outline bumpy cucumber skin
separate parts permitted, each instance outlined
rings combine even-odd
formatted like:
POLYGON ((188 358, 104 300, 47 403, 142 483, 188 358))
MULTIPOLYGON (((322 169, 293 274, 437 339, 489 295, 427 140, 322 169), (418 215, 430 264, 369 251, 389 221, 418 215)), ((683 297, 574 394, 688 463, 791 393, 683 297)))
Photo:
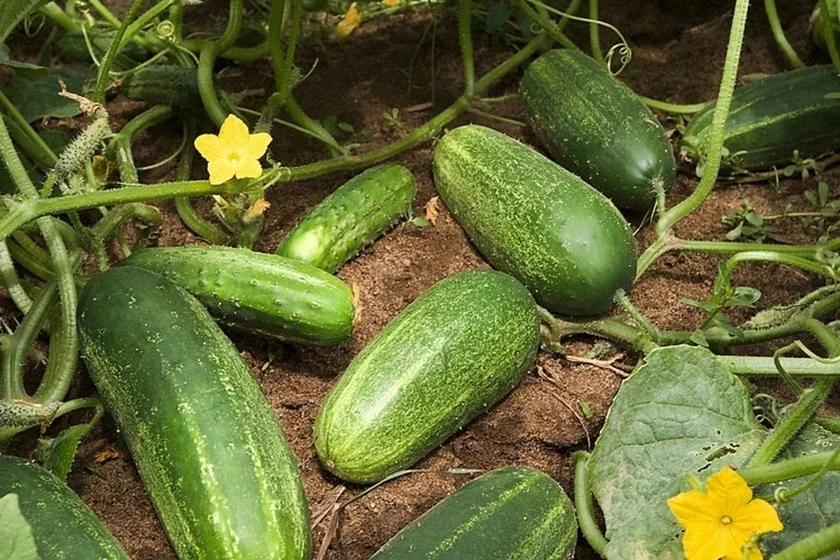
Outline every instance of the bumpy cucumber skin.
POLYGON ((540 471, 528 468, 506 467, 491 471, 475 479, 439 503, 401 531, 372 556, 370 560, 569 560, 573 558, 577 537, 577 524, 573 504, 558 483, 540 471))
POLYGON ((13 493, 18 495, 21 512, 31 527, 40 560, 73 560, 84 559, 107 560, 130 560, 129 556, 115 539, 102 525, 96 516, 69 487, 50 473, 34 463, 12 456, 0 455, 0 497, 13 493))
POLYGON ((388 229, 402 216, 408 213, 416 192, 415 179, 409 170, 399 165, 385 164, 367 170, 348 181, 314 208, 283 240, 277 250, 277 254, 304 261, 332 273, 388 229))
POLYGON ((654 185, 657 181, 666 191, 676 182, 676 165, 673 151, 662 127, 654 115, 632 91, 602 68, 590 57, 580 52, 565 49, 547 51, 528 66, 521 83, 520 94, 531 126, 554 160, 570 171, 578 175, 609 198, 620 208, 641 211, 648 211, 656 200, 654 185))
POLYGON ((151 499, 180 559, 278 560, 310 559, 311 549, 308 508, 295 459, 274 414, 255 379, 237 351, 197 299, 161 275, 134 267, 115 267, 90 279, 80 295, 78 314, 84 360, 107 409, 118 422, 151 499))
POLYGON ((198 298, 221 322, 246 330, 290 342, 326 346, 339 344, 350 336, 355 312, 352 291, 348 285, 336 277, 308 264, 276 255, 256 252, 241 248, 187 246, 138 250, 125 260, 125 264, 151 270, 168 278, 198 298))
POLYGON ((438 283, 402 311, 353 361, 323 402, 315 423, 315 446, 321 460, 330 471, 347 481, 363 483, 378 481, 413 464, 503 397, 516 385, 534 361, 539 340, 539 320, 533 299, 520 283, 506 274, 488 270, 476 270, 453 275, 438 283))
MULTIPOLYGON (((828 95, 840 92, 840 77, 832 66, 812 66, 759 79, 735 91, 725 128, 724 145, 734 157, 738 167, 750 170, 758 170, 791 163, 796 149, 802 158, 813 157, 840 148, 840 100, 828 95)), ((683 136, 683 148, 695 158, 705 156, 704 144, 710 131, 715 104, 711 104, 698 113, 689 124, 683 136)))
POLYGON ((436 188, 449 209, 481 253, 494 267, 518 278, 542 305, 555 312, 572 315, 591 315, 605 313, 610 309, 616 289, 630 287, 636 272, 635 242, 629 226, 614 205, 603 195, 579 178, 525 145, 494 130, 469 124, 451 131, 439 141, 434 154, 434 171, 436 188))
POLYGON ((137 99, 158 104, 164 104, 192 111, 203 110, 198 85, 197 72, 195 68, 173 65, 158 65, 143 68, 133 73, 123 81, 120 90, 123 94, 132 99, 137 99))

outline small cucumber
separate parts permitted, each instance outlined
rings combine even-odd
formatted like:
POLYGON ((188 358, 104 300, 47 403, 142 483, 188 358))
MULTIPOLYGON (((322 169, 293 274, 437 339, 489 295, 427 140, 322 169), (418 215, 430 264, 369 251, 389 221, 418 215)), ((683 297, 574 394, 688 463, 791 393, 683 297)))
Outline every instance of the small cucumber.
POLYGON ((608 312, 617 289, 629 287, 635 275, 636 259, 634 238, 628 224, 609 200, 578 177, 521 143, 494 130, 479 126, 469 125, 452 130, 439 141, 434 154, 435 184, 442 199, 478 249, 493 266, 518 278, 531 292, 537 301, 552 311, 572 315, 592 315, 608 312))
POLYGON ((34 463, 12 456, 0 455, 0 498, 11 493, 17 494, 21 512, 31 527, 40 560, 73 560, 84 559, 107 560, 130 560, 129 556, 115 539, 102 525, 96 516, 69 487, 49 472, 34 463))
POLYGON ((548 51, 529 65, 521 82, 520 93, 531 126, 554 160, 565 168, 581 177, 612 200, 617 207, 645 212, 652 207, 656 197, 654 184, 668 190, 676 180, 676 166, 673 151, 662 127, 647 106, 628 88, 605 70, 592 58, 580 52, 566 49, 548 51))
POLYGON ((260 253, 243 248, 186 246, 137 250, 126 260, 125 264, 150 270, 167 277, 199 299, 221 322, 249 331, 295 343, 319 345, 336 345, 348 338, 351 332, 354 316, 353 293, 349 286, 336 277, 308 264, 276 255, 260 253))
POLYGON ((91 278, 82 290, 77 310, 85 364, 108 410, 116 420, 158 514, 179 558, 201 560, 309 560, 311 549, 308 509, 296 462, 274 414, 253 375, 234 347, 197 299, 161 275, 135 267, 116 267, 91 278))
POLYGON ((315 423, 315 446, 321 460, 330 471, 348 481, 364 483, 378 481, 416 462, 481 413, 504 397, 519 381, 534 361, 539 339, 539 320, 533 299, 519 282, 504 273, 487 270, 475 270, 454 275, 441 281, 407 307, 356 357, 323 402, 315 423))
POLYGON ((409 212, 416 190, 416 183, 410 171, 400 165, 384 164, 367 170, 348 181, 314 208, 285 238, 277 249, 277 254, 301 260, 328 271, 333 272, 389 228, 402 216, 409 212))
MULTIPOLYGON (((794 152, 798 152, 800 158, 814 157, 840 148, 840 76, 832 66, 812 66, 762 78, 735 90, 724 133, 724 146, 729 154, 722 164, 729 169, 761 170, 794 162, 794 152)), ((690 160, 701 161, 705 157, 715 104, 710 104, 695 116, 684 131, 681 150, 690 160)))
POLYGON ((175 65, 156 65, 142 68, 130 74, 121 84, 120 91, 127 97, 157 104, 163 104, 192 111, 203 110, 198 85, 197 70, 193 68, 175 65))
POLYGON ((573 505, 560 485, 543 472, 529 468, 506 467, 491 471, 473 480, 435 506, 402 530, 372 556, 370 560, 569 560, 573 558, 577 537, 577 523, 573 505))
MULTIPOLYGON (((97 31, 89 34, 90 49, 83 33, 69 33, 62 36, 57 43, 58 50, 61 55, 74 60, 86 62, 92 62, 91 49, 97 60, 102 59, 108 51, 112 42, 116 35, 116 30, 110 31, 97 31)), ((116 60, 117 66, 121 68, 130 68, 148 59, 151 55, 146 49, 133 42, 129 42, 121 50, 116 60)))

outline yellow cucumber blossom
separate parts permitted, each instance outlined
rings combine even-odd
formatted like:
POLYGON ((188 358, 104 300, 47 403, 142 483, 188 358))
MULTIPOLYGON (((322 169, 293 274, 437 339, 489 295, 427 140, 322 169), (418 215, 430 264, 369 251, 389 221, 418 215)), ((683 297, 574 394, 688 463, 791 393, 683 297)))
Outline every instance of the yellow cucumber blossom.
POLYGON ((382 0, 381 2, 384 6, 389 7, 394 7, 398 5, 399 5, 401 0, 382 0))
POLYGON ((251 134, 246 124, 236 116, 231 113, 226 119, 222 125, 218 135, 204 134, 197 137, 194 143, 196 149, 208 162, 209 179, 211 184, 216 185, 221 184, 233 178, 258 178, 262 173, 262 167, 259 161, 266 151, 268 146, 272 139, 268 133, 261 133, 251 134))
POLYGON ((346 37, 352 33, 357 28, 361 21, 361 17, 356 2, 353 2, 344 15, 342 21, 337 24, 335 31, 337 37, 342 38, 346 37))
POLYGON ((682 542, 686 560, 762 560, 763 556, 755 542, 755 537, 763 533, 781 531, 783 527, 776 510, 767 502, 761 499, 753 499, 753 493, 743 478, 730 468, 726 467, 706 480, 706 492, 694 489, 680 494, 668 500, 669 508, 685 531, 682 542))

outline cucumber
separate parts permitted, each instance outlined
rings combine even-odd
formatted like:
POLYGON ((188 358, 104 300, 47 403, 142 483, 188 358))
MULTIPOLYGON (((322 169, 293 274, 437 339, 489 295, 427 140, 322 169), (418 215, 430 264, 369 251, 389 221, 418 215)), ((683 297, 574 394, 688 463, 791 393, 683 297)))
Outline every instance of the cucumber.
POLYGON ((494 267, 518 278, 531 292, 537 301, 552 311, 572 315, 591 315, 609 311, 616 290, 629 287, 635 275, 636 259, 634 238, 626 221, 608 199, 579 178, 523 144, 496 131, 480 126, 468 125, 450 131, 439 142, 434 154, 434 173, 436 188, 449 209, 481 253, 494 267))
POLYGON ((378 481, 416 462, 470 421, 505 396, 520 380, 534 360, 539 340, 539 320, 533 299, 519 282, 504 273, 488 270, 476 270, 453 275, 439 282, 400 313, 352 362, 323 402, 315 422, 315 446, 319 457, 328 470, 347 481, 363 483, 378 481))
POLYGON ((84 361, 108 411, 114 416, 165 529, 180 559, 285 560, 309 559, 311 550, 308 509, 295 459, 274 414, 255 379, 237 351, 197 299, 164 277, 136 267, 115 267, 90 279, 82 291, 77 309, 84 361))
MULTIPOLYGON (((791 163, 794 159, 794 150, 803 158, 810 158, 840 148, 840 81, 840 77, 832 66, 812 66, 763 78, 735 90, 724 133, 724 146, 729 153, 722 164, 728 169, 760 170, 791 163)), ((683 135, 682 150, 689 160, 700 161, 704 158, 713 116, 714 103, 698 113, 688 125, 683 135)))
POLYGON ((163 104, 192 111, 204 111, 198 87, 197 69, 193 68, 175 65, 156 65, 142 68, 132 73, 121 82, 120 91, 127 97, 157 104, 163 104))
POLYGON ((491 471, 473 480, 435 506, 402 530, 373 555, 370 560, 569 560, 573 558, 577 537, 577 523, 572 503, 560 485, 543 472, 529 468, 506 467, 491 471))
POLYGON ((648 211, 656 200, 655 184, 667 190, 676 182, 676 165, 673 151, 662 127, 647 106, 628 88, 605 70, 592 58, 580 52, 571 50, 550 50, 529 64, 521 83, 520 93, 530 125, 553 159, 565 168, 581 177, 612 200, 617 207, 631 210, 648 211))
POLYGON ((39 556, 43 560, 71 560, 84 559, 107 560, 130 560, 129 556, 93 513, 70 488, 52 474, 34 463, 12 456, 0 455, 0 497, 13 493, 18 495, 20 511, 31 527, 39 556))
POLYGON ((125 260, 125 264, 150 270, 167 277, 199 299, 221 322, 249 331, 291 342, 318 345, 336 345, 348 338, 352 330, 354 315, 353 294, 349 286, 338 278, 310 265, 276 255, 260 253, 241 248, 186 246, 138 250, 125 260))
POLYGON ((394 224, 400 217, 409 213, 416 190, 416 183, 410 171, 400 165, 384 164, 367 170, 348 181, 314 208, 283 240, 277 250, 280 255, 301 260, 328 271, 333 272, 394 224))
MULTIPOLYGON (((77 61, 92 62, 91 49, 97 60, 102 59, 108 51, 112 42, 116 35, 116 30, 98 31, 89 34, 90 49, 83 33, 67 33, 57 41, 58 52, 63 56, 77 61)), ((130 68, 148 59, 151 55, 146 49, 133 42, 128 42, 121 50, 116 59, 116 66, 120 68, 130 68)))

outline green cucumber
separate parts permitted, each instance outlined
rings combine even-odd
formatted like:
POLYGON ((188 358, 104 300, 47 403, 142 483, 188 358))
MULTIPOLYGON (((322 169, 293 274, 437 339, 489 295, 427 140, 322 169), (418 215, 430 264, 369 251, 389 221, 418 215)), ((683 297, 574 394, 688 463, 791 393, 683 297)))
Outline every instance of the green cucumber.
POLYGON ((82 290, 77 308, 84 360, 108 411, 113 415, 125 439, 156 510, 180 559, 285 560, 309 559, 311 551, 308 509, 295 458, 274 414, 253 375, 231 343, 197 299, 162 276, 138 267, 116 267, 91 278, 82 290))
POLYGON ((561 486, 545 473, 534 469, 519 467, 506 467, 491 471, 473 480, 435 506, 398 533, 372 556, 370 560, 569 560, 573 558, 577 537, 577 523, 573 505, 561 486))
MULTIPOLYGON (((107 31, 100 31, 88 32, 88 41, 83 34, 74 32, 66 34, 59 39, 56 45, 61 55, 76 61, 93 62, 91 51, 97 60, 101 60, 107 53, 116 34, 116 29, 107 31)), ((115 61, 118 68, 125 69, 131 68, 148 59, 151 55, 146 49, 133 42, 128 42, 120 51, 115 61)))
MULTIPOLYGON (((795 150, 801 158, 814 157, 840 148, 840 77, 833 66, 812 66, 762 78, 735 90, 724 133, 724 146, 729 155, 722 164, 728 169, 759 170, 792 163, 795 150)), ((686 157, 699 162, 705 157, 715 104, 711 104, 698 113, 688 125, 683 135, 682 150, 686 157)))
POLYGON ((519 282, 504 273, 488 270, 476 270, 453 275, 438 283, 402 311, 353 361, 323 402, 315 423, 315 445, 320 459, 331 472, 348 481, 363 483, 378 481, 413 464, 503 397, 518 383, 534 360, 539 340, 539 320, 533 299, 519 282))
POLYGON ((102 525, 96 516, 69 487, 49 472, 34 463, 12 456, 0 455, 0 497, 13 493, 18 495, 20 511, 31 527, 39 556, 43 560, 71 560, 84 559, 107 560, 130 560, 129 556, 115 539, 102 525))
POLYGON ((283 240, 277 250, 280 255, 301 260, 328 271, 333 272, 394 224, 400 217, 409 213, 416 190, 416 183, 410 171, 404 167, 392 164, 385 164, 367 170, 351 179, 315 207, 283 240))
POLYGON ((627 289, 633 281, 636 268, 635 242, 628 224, 608 199, 579 178, 525 145, 494 130, 470 124, 450 131, 439 141, 434 154, 435 187, 448 208, 482 254, 494 267, 518 278, 542 305, 555 312, 573 315, 593 315, 607 312, 611 307, 615 292, 620 288, 627 289))
POLYGON ((203 110, 198 84, 197 72, 195 68, 173 65, 156 65, 142 68, 132 73, 121 82, 120 91, 129 98, 141 100, 156 104, 163 104, 193 111, 203 110))
POLYGON ((247 249, 215 246, 186 246, 182 247, 156 248, 136 251, 126 260, 125 264, 150 270, 163 275, 188 291, 202 302, 217 319, 232 326, 290 342, 318 345, 336 345, 348 338, 352 330, 354 316, 353 293, 348 285, 336 277, 308 264, 276 255, 255 252, 247 249))
POLYGON ((554 159, 565 168, 578 175, 613 201, 620 208, 647 212, 656 200, 656 184, 667 191, 676 180, 676 165, 672 149, 661 125, 647 106, 628 88, 605 70, 592 58, 580 52, 566 49, 548 51, 529 65, 521 82, 520 93, 531 127, 554 159))

